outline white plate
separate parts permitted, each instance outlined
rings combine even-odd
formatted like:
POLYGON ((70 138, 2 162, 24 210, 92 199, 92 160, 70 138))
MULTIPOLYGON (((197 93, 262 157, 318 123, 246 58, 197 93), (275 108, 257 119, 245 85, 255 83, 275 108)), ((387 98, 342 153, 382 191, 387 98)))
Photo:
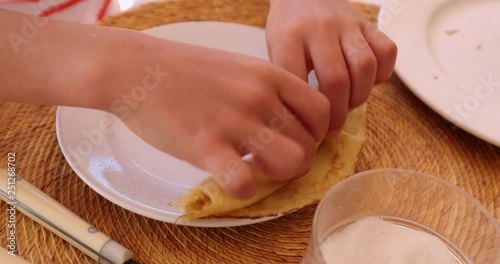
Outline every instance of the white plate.
POLYGON ((495 145, 500 146, 500 0, 389 0, 383 4, 379 17, 379 28, 397 43, 399 52, 395 70, 400 77, 417 96, 439 114, 466 131, 495 145))
MULTIPOLYGON (((63 153, 69 164, 85 183, 108 200, 124 208, 147 217, 171 223, 179 216, 179 211, 168 204, 187 193, 190 188, 209 176, 207 173, 155 149, 144 142, 132 132, 116 117, 105 112, 79 108, 59 107, 57 114, 57 136, 63 153), (105 128, 105 122, 111 122, 115 125, 111 132, 105 128)), ((146 30, 147 34, 179 41, 243 53, 264 59, 268 58, 266 47, 264 30, 248 26, 216 22, 189 22, 168 25, 146 30)), ((273 219, 273 216, 257 219, 216 219, 191 221, 185 225, 211 227, 235 226, 251 224, 273 219)))

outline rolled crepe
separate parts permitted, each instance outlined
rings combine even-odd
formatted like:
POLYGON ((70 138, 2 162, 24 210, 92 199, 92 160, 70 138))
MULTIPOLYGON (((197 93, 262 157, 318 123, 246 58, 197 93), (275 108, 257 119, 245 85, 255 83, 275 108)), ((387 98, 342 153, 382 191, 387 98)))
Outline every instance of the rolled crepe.
POLYGON ((311 169, 304 177, 288 182, 273 182, 264 174, 255 171, 258 186, 257 192, 252 198, 244 200, 232 198, 210 177, 191 189, 185 196, 170 204, 182 210, 182 214, 177 221, 186 221, 199 218, 231 217, 236 218, 258 218, 266 216, 275 216, 291 212, 318 201, 330 187, 340 180, 354 173, 357 157, 365 139, 366 123, 365 118, 366 106, 364 105, 350 112, 341 134, 337 138, 323 141, 316 152, 311 169))

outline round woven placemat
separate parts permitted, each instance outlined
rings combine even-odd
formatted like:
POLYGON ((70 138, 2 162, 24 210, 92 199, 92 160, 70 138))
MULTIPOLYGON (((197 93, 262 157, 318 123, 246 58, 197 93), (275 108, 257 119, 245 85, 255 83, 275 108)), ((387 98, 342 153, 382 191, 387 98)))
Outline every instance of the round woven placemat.
MULTIPOLYGON (((55 107, 0 103, 0 167, 5 167, 8 152, 15 151, 18 157, 17 164, 20 175, 90 223, 135 252, 136 258, 140 263, 298 263, 305 252, 308 242, 314 207, 308 207, 285 217, 264 223, 245 227, 212 229, 183 227, 152 220, 122 209, 101 197, 82 182, 65 161, 57 142, 55 128, 55 107)), ((379 168, 402 168, 416 170, 446 179, 473 195, 500 221, 500 149, 474 137, 448 123, 413 96, 397 78, 393 77, 390 82, 376 87, 369 101, 368 116, 368 139, 362 150, 357 171, 379 168)), ((172 22, 207 20, 235 22, 264 27, 269 3, 265 0, 187 0, 149 4, 133 11, 106 19, 102 25, 140 30, 172 22)), ((94 263, 80 252, 25 216, 19 214, 17 218, 17 239, 19 255, 34 263, 94 263)), ((377 12, 377 7, 355 4, 361 13, 374 22, 377 12)), ((7 241, 4 223, 0 225, 1 245, 5 247, 7 241)), ((5 203, 0 203, 0 219, 7 219, 5 203)))

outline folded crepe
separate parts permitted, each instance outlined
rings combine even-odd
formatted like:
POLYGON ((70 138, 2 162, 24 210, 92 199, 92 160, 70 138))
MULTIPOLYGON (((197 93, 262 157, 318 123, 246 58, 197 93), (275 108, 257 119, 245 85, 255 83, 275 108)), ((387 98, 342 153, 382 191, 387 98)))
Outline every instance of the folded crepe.
POLYGON ((186 221, 201 218, 220 218, 224 217, 235 218, 259 218, 267 216, 276 216, 288 213, 319 201, 326 191, 339 181, 354 173, 356 162, 363 143, 365 139, 366 125, 365 115, 366 111, 366 104, 352 111, 349 115, 341 133, 337 138, 325 140, 318 146, 310 171, 303 177, 287 182, 273 182, 264 174, 256 172, 257 184, 257 192, 251 199, 241 200, 231 197, 210 177, 191 189, 186 195, 170 204, 181 209, 182 214, 177 221, 186 221))

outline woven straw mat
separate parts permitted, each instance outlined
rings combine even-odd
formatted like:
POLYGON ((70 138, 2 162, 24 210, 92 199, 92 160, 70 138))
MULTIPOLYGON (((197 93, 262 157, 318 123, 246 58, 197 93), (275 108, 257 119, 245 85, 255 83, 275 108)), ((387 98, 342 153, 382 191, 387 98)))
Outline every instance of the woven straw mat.
MULTIPOLYGON (((59 148, 56 136, 55 119, 56 108, 52 106, 41 106, 6 103, 0 103, 0 158, 0 167, 6 167, 7 152, 14 151, 18 154, 18 174, 84 219, 135 253, 135 259, 141 263, 298 263, 305 252, 308 243, 314 207, 308 207, 276 220, 245 227, 212 229, 177 226, 146 218, 123 209, 107 201, 83 183, 66 162, 59 148)), ((393 77, 390 82, 374 88, 368 107, 368 137, 362 151, 356 171, 361 171, 378 168, 402 168, 416 170, 446 179, 474 196, 500 221, 500 149, 476 138, 448 123, 416 98, 397 78, 393 77)), ((102 25, 140 30, 174 22, 208 20, 240 23, 263 27, 268 13, 268 2, 264 0, 189 0, 148 4, 132 11, 105 19, 102 25)), ((58 237, 20 213, 17 218, 17 239, 19 255, 33 263, 95 263, 82 253, 58 237)), ((374 22, 377 14, 377 7, 355 4, 360 12, 374 22)), ((0 244, 5 247, 7 243, 5 225, 0 224, 0 244)), ((6 204, 1 202, 0 219, 6 219, 6 204)))

